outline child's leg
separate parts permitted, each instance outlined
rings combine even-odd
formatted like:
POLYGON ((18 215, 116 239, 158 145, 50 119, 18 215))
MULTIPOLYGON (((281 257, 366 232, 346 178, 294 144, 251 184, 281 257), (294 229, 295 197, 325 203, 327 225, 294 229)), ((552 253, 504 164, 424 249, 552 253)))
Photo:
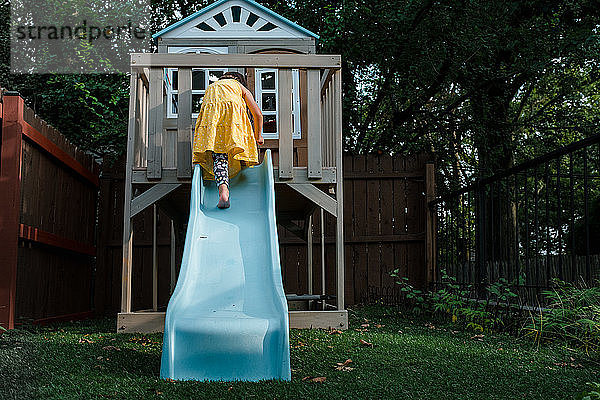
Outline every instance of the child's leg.
POLYGON ((225 208, 229 207, 229 192, 228 188, 229 184, 228 169, 228 158, 226 153, 213 153, 213 172, 214 170, 216 184, 219 190, 219 199, 218 208, 225 208))
POLYGON ((228 155, 225 153, 216 153, 212 152, 213 162, 213 169, 217 186, 218 187, 223 184, 229 185, 228 170, 228 155))

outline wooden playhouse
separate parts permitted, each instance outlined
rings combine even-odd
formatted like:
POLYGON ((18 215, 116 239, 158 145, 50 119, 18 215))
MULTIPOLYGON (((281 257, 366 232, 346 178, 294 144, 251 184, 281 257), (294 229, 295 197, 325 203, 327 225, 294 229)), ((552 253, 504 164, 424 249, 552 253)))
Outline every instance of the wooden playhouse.
MULTIPOLYGON (((344 261, 342 183, 342 116, 341 57, 337 55, 317 55, 315 49, 318 36, 251 0, 220 0, 153 35, 159 52, 131 54, 131 69, 123 244, 122 297, 117 329, 121 332, 143 332, 162 331, 165 313, 158 311, 157 302, 158 273, 155 240, 153 247, 153 308, 149 310, 132 310, 132 218, 148 207, 160 208, 172 218, 171 232, 187 223, 192 172, 191 155, 191 138, 204 91, 209 84, 228 69, 246 73, 249 86, 263 112, 265 145, 259 146, 261 162, 267 147, 273 152, 277 221, 282 226, 306 240, 308 248, 308 294, 286 294, 290 303, 311 305, 301 310, 290 307, 290 327, 348 328, 348 317, 344 305, 344 261), (335 293, 313 293, 312 216, 316 208, 336 216, 335 275, 327 277, 335 280, 335 293)), ((171 291, 176 283, 176 260, 172 255, 170 269, 171 291)), ((324 271, 324 250, 322 241, 322 267, 324 271)), ((321 272, 322 289, 326 276, 321 272)), ((172 233, 172 249, 176 234, 172 233)))

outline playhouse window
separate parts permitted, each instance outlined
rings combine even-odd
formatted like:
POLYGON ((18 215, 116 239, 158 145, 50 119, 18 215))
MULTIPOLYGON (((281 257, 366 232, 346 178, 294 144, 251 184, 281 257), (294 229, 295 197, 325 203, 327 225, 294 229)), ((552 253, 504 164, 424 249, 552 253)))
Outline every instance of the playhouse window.
MULTIPOLYGON (((228 69, 192 69, 192 118, 197 118, 205 92, 207 86, 211 83, 219 79, 228 69)), ((178 114, 178 70, 174 68, 168 68, 166 71, 165 83, 167 87, 167 118, 176 118, 178 114)))
MULTIPOLYGON (((211 83, 217 80, 228 69, 206 69, 192 68, 192 118, 197 118, 205 91, 206 87, 211 83)), ((178 70, 175 68, 164 69, 164 78, 166 89, 166 100, 167 118, 177 118, 178 110, 178 70)), ((228 47, 198 47, 176 46, 168 46, 168 53, 181 53, 179 54, 191 53, 228 54, 228 47)))
MULTIPOLYGON (((278 103, 278 71, 275 69, 256 69, 255 88, 255 98, 263 114, 263 136, 267 139, 275 139, 279 138, 278 125, 279 111, 277 107, 278 103)), ((292 113, 293 135, 293 139, 300 139, 301 135, 300 120, 299 76, 299 70, 293 68, 292 73, 292 113)))

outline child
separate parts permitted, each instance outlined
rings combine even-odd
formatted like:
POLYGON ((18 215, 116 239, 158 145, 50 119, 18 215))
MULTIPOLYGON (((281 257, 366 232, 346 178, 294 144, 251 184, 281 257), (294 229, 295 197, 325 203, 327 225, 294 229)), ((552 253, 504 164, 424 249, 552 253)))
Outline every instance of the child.
POLYGON ((247 87, 246 81, 242 74, 235 72, 227 72, 218 80, 207 87, 196 123, 193 141, 193 164, 199 163, 202 168, 204 179, 215 180, 219 191, 218 208, 226 208, 230 207, 229 196, 229 179, 235 176, 241 169, 241 161, 250 166, 258 164, 258 151, 256 143, 260 145, 265 144, 262 135, 263 117, 258 105, 247 87), (247 109, 252 113, 254 126, 253 128, 248 116, 247 109))

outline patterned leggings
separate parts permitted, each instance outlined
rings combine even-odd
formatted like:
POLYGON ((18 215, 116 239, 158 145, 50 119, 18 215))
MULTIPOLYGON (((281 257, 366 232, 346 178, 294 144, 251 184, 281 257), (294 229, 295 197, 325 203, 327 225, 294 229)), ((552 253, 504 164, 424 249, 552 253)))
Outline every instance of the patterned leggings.
POLYGON ((228 165, 228 157, 227 153, 216 153, 212 152, 213 162, 213 169, 215 177, 217 188, 222 184, 229 186, 228 165))

